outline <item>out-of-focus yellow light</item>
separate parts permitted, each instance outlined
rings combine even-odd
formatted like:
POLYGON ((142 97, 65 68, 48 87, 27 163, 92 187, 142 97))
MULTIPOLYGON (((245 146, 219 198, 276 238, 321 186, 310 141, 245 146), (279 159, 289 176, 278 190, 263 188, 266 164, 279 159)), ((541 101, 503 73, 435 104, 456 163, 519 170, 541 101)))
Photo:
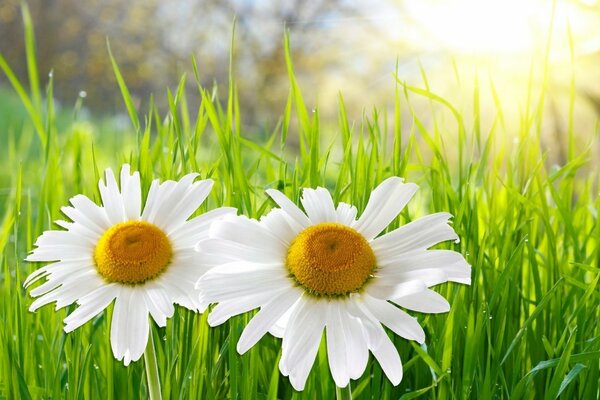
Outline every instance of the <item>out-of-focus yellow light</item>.
MULTIPOLYGON (((552 24, 555 32, 560 32, 557 42, 568 43, 566 27, 570 26, 572 31, 576 36, 582 34, 589 37, 590 32, 581 31, 590 27, 575 3, 564 0, 556 0, 554 6, 552 1, 533 0, 406 0, 404 4, 412 17, 420 26, 422 33, 439 46, 458 53, 483 54, 512 53, 526 53, 544 47, 552 24)), ((597 0, 586 0, 591 3, 597 0)))

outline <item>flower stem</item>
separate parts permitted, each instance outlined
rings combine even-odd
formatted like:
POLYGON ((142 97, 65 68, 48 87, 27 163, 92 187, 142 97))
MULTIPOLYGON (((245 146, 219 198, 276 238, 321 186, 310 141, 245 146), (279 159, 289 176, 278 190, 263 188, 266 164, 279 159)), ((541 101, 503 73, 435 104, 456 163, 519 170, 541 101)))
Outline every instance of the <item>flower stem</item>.
POLYGON ((144 353, 144 357, 147 380, 148 392, 150 400, 162 400, 160 382, 157 363, 154 343, 153 339, 152 328, 149 334, 149 338, 147 346, 144 353))
POLYGON ((336 400, 352 400, 352 395, 350 382, 346 387, 342 388, 336 386, 336 400))

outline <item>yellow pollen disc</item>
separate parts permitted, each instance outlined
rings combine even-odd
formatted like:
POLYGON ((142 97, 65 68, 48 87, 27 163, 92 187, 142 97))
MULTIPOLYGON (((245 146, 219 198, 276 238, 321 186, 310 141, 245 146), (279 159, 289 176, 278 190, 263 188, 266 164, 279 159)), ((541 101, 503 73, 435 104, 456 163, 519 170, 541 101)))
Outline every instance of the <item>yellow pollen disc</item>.
POLYGON ((141 283, 157 276, 168 266, 172 256, 172 246, 165 233, 156 226, 145 221, 128 221, 114 225, 105 232, 98 242, 94 251, 94 259, 97 270, 107 281, 128 284, 141 283))
POLYGON ((289 247, 286 262, 288 268, 293 275, 296 281, 311 293, 318 296, 334 296, 347 294, 358 290, 365 284, 375 267, 376 261, 372 248, 363 236, 355 230, 345 225, 334 223, 321 223, 308 227, 297 236, 289 247))

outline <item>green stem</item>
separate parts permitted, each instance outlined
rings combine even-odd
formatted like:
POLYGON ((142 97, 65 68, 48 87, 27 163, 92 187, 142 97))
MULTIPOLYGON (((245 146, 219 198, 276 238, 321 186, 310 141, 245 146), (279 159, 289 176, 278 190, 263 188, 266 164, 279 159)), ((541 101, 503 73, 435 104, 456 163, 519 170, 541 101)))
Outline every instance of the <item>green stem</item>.
POLYGON ((162 400, 161 392, 159 375, 153 338, 152 329, 150 329, 148 344, 144 353, 144 357, 147 380, 148 391, 150 400, 162 400))
POLYGON ((350 382, 346 387, 342 388, 336 386, 336 400, 352 400, 352 395, 350 382))

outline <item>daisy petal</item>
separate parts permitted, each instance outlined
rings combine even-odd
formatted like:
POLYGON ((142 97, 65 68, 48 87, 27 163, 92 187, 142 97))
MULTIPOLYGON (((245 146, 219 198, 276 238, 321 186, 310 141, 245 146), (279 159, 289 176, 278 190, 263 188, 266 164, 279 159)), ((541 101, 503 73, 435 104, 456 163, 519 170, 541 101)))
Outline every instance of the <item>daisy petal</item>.
POLYGON ((193 183, 191 187, 189 187, 181 199, 173 209, 168 217, 164 217, 168 220, 168 224, 164 226, 168 234, 173 232, 178 228, 195 212, 209 195, 215 181, 209 179, 193 183))
POLYGON ((380 342, 379 346, 370 349, 377 360, 385 374, 394 386, 398 385, 402 379, 403 373, 402 364, 398 352, 389 337, 383 332, 383 338, 380 342))
POLYGON ((398 177, 391 177, 382 182, 378 187, 374 189, 370 196, 367 206, 360 217, 353 226, 357 230, 368 240, 372 239, 385 229, 397 216, 412 197, 418 188, 417 184, 411 183, 403 183, 402 179, 398 177))
POLYGON ((123 200, 125 215, 126 218, 131 220, 138 219, 141 214, 141 189, 139 172, 136 171, 132 174, 130 174, 130 167, 128 164, 124 164, 121 169, 120 181, 122 198, 123 200))
POLYGON ((76 302, 81 305, 67 317, 64 320, 65 325, 64 330, 68 333, 78 328, 93 318, 105 309, 115 298, 115 288, 116 284, 110 284, 101 287, 82 297, 76 302))
POLYGON ((296 229, 298 226, 289 216, 286 212, 279 208, 274 208, 265 216, 261 217, 260 222, 265 228, 283 241, 288 246, 301 230, 302 229, 296 229))
POLYGON ((106 185, 102 179, 99 181, 99 189, 105 211, 109 221, 113 225, 123 221, 126 219, 124 204, 122 195, 120 191, 116 180, 114 174, 110 168, 105 170, 106 185))
POLYGON ((76 235, 69 231, 52 230, 50 231, 46 231, 35 241, 35 246, 39 247, 44 246, 57 246, 66 245, 83 248, 89 251, 94 249, 96 245, 96 241, 93 241, 90 237, 83 235, 76 235))
POLYGON ((417 293, 407 295, 391 300, 395 303, 404 308, 424 313, 444 313, 450 311, 450 305, 445 298, 433 290, 427 289, 427 290, 417 293))
MULTIPOLYGON (((61 286, 59 286, 36 299, 30 306, 29 310, 34 311, 44 305, 56 302, 56 310, 60 309, 71 304, 80 298, 105 284, 105 282, 93 271, 90 273, 78 274, 77 277, 82 279, 71 279, 68 281, 57 283, 61 286)), ((35 294, 31 293, 32 296, 36 296, 40 293, 35 294)))
POLYGON ((131 361, 137 361, 142 355, 146 347, 148 341, 149 329, 148 310, 144 301, 140 298, 141 294, 137 288, 127 288, 123 287, 115 302, 111 327, 111 343, 114 355, 117 360, 122 360, 125 366, 129 365, 131 361))
POLYGON ((279 295, 283 289, 273 292, 259 293, 251 295, 240 297, 233 300, 223 301, 214 307, 208 317, 208 324, 213 327, 223 323, 233 316, 244 313, 259 307, 267 302, 274 297, 279 295))
POLYGON ((349 204, 343 202, 339 202, 336 211, 337 218, 337 222, 345 225, 352 226, 356 221, 357 210, 356 207, 349 204))
POLYGON ((200 215, 186 222, 170 233, 169 237, 177 248, 190 248, 195 246, 200 241, 209 237, 210 228, 212 223, 227 216, 235 216, 238 209, 230 207, 222 207, 220 208, 214 209, 200 215))
POLYGON ((335 222, 337 219, 335 208, 331 195, 327 189, 320 187, 313 189, 304 189, 302 193, 301 202, 312 224, 327 222, 335 222))
POLYGON ((351 379, 359 379, 363 374, 366 368, 368 361, 368 348, 366 340, 362 331, 360 320, 347 313, 343 319, 344 325, 344 331, 346 335, 347 346, 348 372, 351 379))
POLYGON ((199 280, 197 286, 201 293, 201 297, 208 302, 216 302, 232 300, 241 296, 251 295, 264 292, 271 292, 284 288, 293 289, 292 282, 288 279, 286 270, 280 264, 249 264, 242 262, 235 262, 214 268, 205 273, 199 280))
POLYGON ((303 297, 299 302, 290 316, 288 325, 285 332, 282 343, 282 356, 280 360, 279 367, 282 374, 290 377, 290 381, 293 387, 297 390, 303 390, 309 373, 314 363, 317 354, 326 320, 324 309, 315 301, 309 298, 303 297))
POLYGON ((158 326, 162 327, 166 326, 166 320, 174 315, 174 309, 173 302, 165 290, 157 284, 150 283, 144 286, 144 300, 150 314, 158 326))
POLYGON ((417 249, 424 250, 434 245, 444 241, 453 240, 458 240, 458 236, 448 222, 452 215, 448 213, 443 212, 426 216, 403 226, 393 231, 375 239, 372 243, 372 247, 378 257, 402 254, 417 249))
POLYGON ((283 252, 279 251, 269 251, 272 250, 281 250, 279 249, 263 249, 238 243, 233 241, 218 239, 208 239, 200 242, 195 246, 197 252, 205 254, 226 254, 228 257, 236 260, 254 263, 274 263, 281 262, 285 256, 283 252))
POLYGON ((412 317, 400 309, 391 304, 386 301, 373 298, 369 296, 364 296, 365 304, 375 317, 398 335, 409 340, 414 340, 420 343, 423 343, 425 339, 425 334, 422 328, 419 324, 416 319, 412 317))
POLYGON ((310 221, 308 217, 286 196, 281 192, 277 190, 273 189, 269 189, 265 191, 281 209, 287 213, 294 222, 298 225, 299 229, 304 229, 310 225, 310 221))
POLYGON ((260 311, 256 314, 248 324, 242 333, 238 342, 237 347, 238 353, 243 354, 255 344, 266 334, 269 329, 302 295, 302 291, 297 290, 288 290, 277 296, 267 303, 262 306, 260 311))
POLYGON ((346 315, 342 315, 338 301, 331 301, 328 305, 326 332, 327 351, 330 371, 337 387, 345 387, 349 384, 348 361, 347 357, 348 349, 348 345, 344 329, 344 319, 349 317, 346 315))
POLYGON ((244 216, 235 216, 237 217, 225 218, 216 222, 211 226, 210 233, 210 237, 227 240, 239 243, 243 245, 265 249, 272 252, 281 253, 287 251, 287 247, 285 243, 262 225, 258 221, 250 219, 244 216))
POLYGON ((366 292, 373 297, 384 300, 386 300, 416 293, 420 293, 427 289, 427 285, 423 281, 418 279, 399 282, 397 280, 387 279, 376 279, 371 283, 367 284, 366 288, 366 292))
MULTIPOLYGON (((182 208, 189 210, 189 206, 187 203, 191 200, 185 196, 190 191, 196 192, 198 188, 201 189, 198 194, 202 201, 205 199, 204 193, 207 185, 212 186, 212 183, 203 184, 199 182, 193 185, 191 184, 199 174, 194 173, 183 176, 179 181, 166 181, 160 185, 153 200, 154 204, 150 204, 151 200, 149 196, 146 207, 150 206, 152 211, 146 216, 145 211, 141 218, 153 223, 168 233, 179 225, 189 217, 189 214, 184 217, 183 221, 177 218, 173 219, 173 213, 178 211, 180 205, 183 199, 186 203, 182 208)), ((192 198, 192 206, 194 202, 192 198)))
MULTIPOLYGON (((390 257, 384 257, 378 258, 378 266, 377 275, 385 279, 409 275, 408 272, 413 272, 416 274, 421 274, 438 269, 446 274, 448 280, 463 283, 470 284, 471 267, 460 253, 449 250, 433 250, 421 251, 417 250, 412 252, 390 257)), ((442 280, 440 283, 446 280, 442 280)))

